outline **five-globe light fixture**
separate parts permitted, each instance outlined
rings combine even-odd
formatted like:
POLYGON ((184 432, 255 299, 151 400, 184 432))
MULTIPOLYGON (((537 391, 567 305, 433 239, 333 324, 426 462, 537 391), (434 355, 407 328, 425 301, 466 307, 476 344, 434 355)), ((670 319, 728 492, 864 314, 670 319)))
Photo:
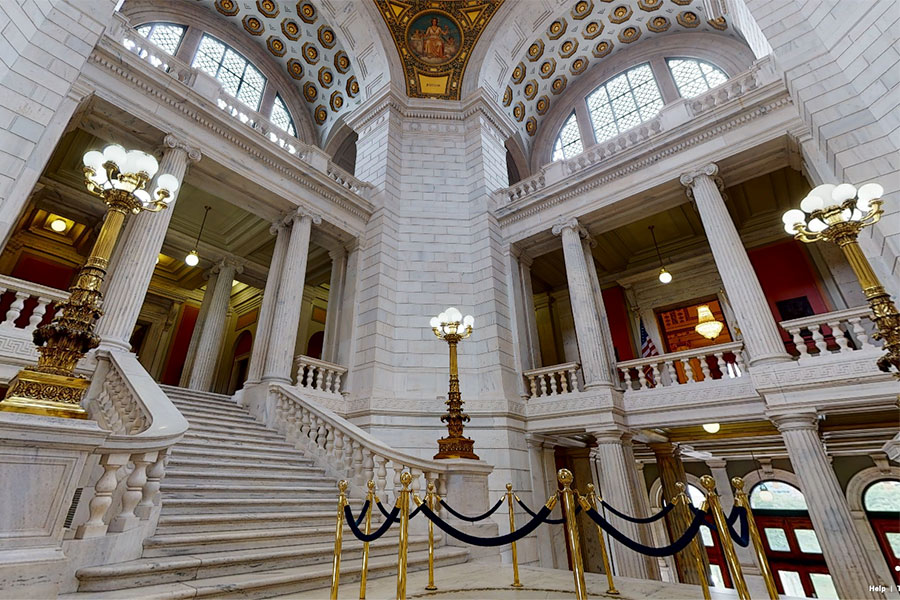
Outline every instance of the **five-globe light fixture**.
POLYGON ((800 209, 791 209, 783 214, 784 229, 798 240, 808 243, 824 240, 835 243, 839 246, 857 277, 870 306, 872 318, 879 330, 872 336, 883 341, 883 346, 886 353, 876 362, 882 371, 889 372, 893 369, 895 376, 900 377, 900 314, 874 272, 856 240, 862 229, 879 221, 883 212, 881 208, 883 189, 878 183, 867 183, 858 189, 851 184, 843 183, 838 185, 826 184, 815 187, 800 203, 800 209))
POLYGON ((439 451, 433 459, 448 459, 461 458, 478 460, 478 456, 474 453, 474 441, 464 436, 464 423, 469 421, 470 417, 463 412, 458 376, 457 347, 458 342, 471 336, 474 325, 474 317, 470 315, 463 317, 460 311, 454 307, 450 307, 429 322, 435 336, 448 342, 450 353, 450 368, 449 391, 447 400, 448 412, 441 417, 441 421, 447 423, 448 435, 438 440, 439 451))
POLYGON ((111 144, 101 152, 91 150, 83 156, 84 183, 89 192, 103 200, 107 207, 102 226, 90 254, 69 291, 69 298, 60 304, 53 321, 34 330, 34 341, 39 349, 38 366, 21 370, 10 383, 6 396, 0 404, 1 410, 71 418, 87 418, 87 413, 79 403, 90 382, 74 373, 78 361, 99 344, 99 338, 93 331, 95 322, 101 315, 101 288, 112 251, 127 215, 146 211, 157 212, 167 207, 179 185, 178 179, 170 174, 160 174, 156 179, 156 187, 152 196, 144 189, 160 168, 153 156, 137 150, 126 151, 121 145, 111 144))

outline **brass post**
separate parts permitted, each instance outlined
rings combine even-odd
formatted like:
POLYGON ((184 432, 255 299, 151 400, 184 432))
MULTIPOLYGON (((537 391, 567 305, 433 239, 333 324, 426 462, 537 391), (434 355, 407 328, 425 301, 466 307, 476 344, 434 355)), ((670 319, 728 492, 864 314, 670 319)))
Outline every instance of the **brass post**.
MULTIPOLYGON (((618 595, 621 593, 615 588, 612 571, 604 538, 602 528, 597 524, 598 539, 600 546, 602 559, 608 582, 608 589, 606 593, 610 595, 618 595)), ((596 509, 600 502, 600 497, 596 495, 593 483, 588 483, 586 487, 587 491, 586 498, 587 503, 590 508, 596 509)))
MULTIPOLYGON (((436 590, 437 588, 434 583, 434 526, 433 522, 429 520, 428 525, 428 539, 429 543, 428 550, 428 583, 425 588, 427 590, 436 590)), ((434 483, 428 482, 427 491, 425 501, 426 505, 430 510, 435 511, 436 507, 435 499, 436 491, 434 483)))
POLYGON ((765 551, 747 496, 743 490, 744 482, 741 477, 735 477, 730 480, 736 491, 735 496, 735 505, 744 507, 746 510, 749 533, 757 560, 761 574, 765 582, 768 594, 771 600, 778 600, 779 596, 773 573, 766 556, 765 551))
MULTIPOLYGON (((692 541, 690 547, 690 554, 692 557, 705 600, 711 599, 707 572, 700 551, 700 547, 699 534, 692 541)), ((677 495, 672 500, 673 505, 681 504, 686 507, 691 505, 690 497, 686 493, 686 488, 684 482, 676 482, 675 485, 678 491, 677 495)))
POLYGON ((559 492, 566 521, 566 537, 572 562, 573 574, 575 584, 576 600, 588 600, 579 537, 575 515, 575 494, 570 486, 573 481, 573 475, 570 470, 564 468, 558 471, 558 480, 564 487, 559 492))
POLYGON ((434 334, 440 339, 447 341, 449 346, 449 390, 446 403, 449 410, 441 417, 441 421, 447 423, 448 435, 437 440, 439 451, 434 455, 433 459, 448 459, 463 458, 476 460, 480 459, 474 452, 474 441, 464 435, 464 424, 470 421, 470 417, 464 413, 459 383, 457 352, 457 346, 460 341, 470 336, 472 332, 472 325, 466 325, 462 322, 441 323, 441 327, 433 327, 434 334))
MULTIPOLYGON (((519 579, 519 574, 517 558, 517 550, 516 543, 514 540, 511 544, 511 553, 513 569, 513 574, 514 580, 511 586, 516 588, 523 587, 519 579)), ((506 484, 509 515, 510 533, 512 534, 515 530, 515 524, 513 500, 512 486, 511 482, 506 484)))
MULTIPOLYGON (((364 542, 363 547, 362 563, 361 568, 360 591, 359 600, 365 600, 366 595, 367 575, 369 556, 369 542, 364 542)), ((367 483, 368 490, 366 498, 369 504, 368 505, 365 523, 365 534, 368 535, 371 533, 371 520, 373 507, 376 501, 375 492, 375 482, 370 479, 367 483)))
POLYGON ((339 491, 339 497, 337 513, 332 573, 331 600, 337 600, 338 594, 342 542, 344 507, 347 503, 346 494, 348 483, 346 480, 342 480, 338 483, 339 491))
POLYGON ((741 567, 732 542, 727 521, 721 506, 718 495, 715 491, 715 481, 710 475, 703 475, 700 482, 707 491, 707 500, 713 515, 725 559, 731 573, 735 590, 741 600, 751 600, 743 575, 741 567))
POLYGON ((397 501, 400 509, 400 527, 398 549, 397 600, 405 600, 406 596, 407 564, 409 511, 410 505, 410 493, 409 486, 412 480, 412 475, 408 472, 401 473, 401 483, 403 487, 399 493, 397 501))

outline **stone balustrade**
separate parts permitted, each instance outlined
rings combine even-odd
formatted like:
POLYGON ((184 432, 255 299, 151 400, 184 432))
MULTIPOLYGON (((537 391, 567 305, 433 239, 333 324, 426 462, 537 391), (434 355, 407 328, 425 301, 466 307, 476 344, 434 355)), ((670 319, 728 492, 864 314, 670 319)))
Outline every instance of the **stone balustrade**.
POLYGON ((779 322, 780 327, 790 336, 791 340, 788 348, 796 358, 824 357, 833 354, 847 354, 862 350, 880 348, 882 342, 873 340, 872 335, 876 330, 868 307, 863 306, 779 322))
POLYGON ((564 395, 574 393, 579 391, 578 373, 580 366, 576 361, 529 370, 523 373, 530 398, 564 395))
POLYGON ((730 342, 696 349, 619 362, 617 368, 624 382, 626 391, 695 384, 714 385, 717 380, 739 378, 746 375, 747 369, 742 354, 743 346, 742 342, 730 342))
POLYGON ((183 83, 191 86, 195 78, 196 71, 189 65, 162 50, 148 39, 142 36, 129 26, 123 26, 119 34, 122 45, 126 48, 152 65, 170 74, 183 83))
POLYGON ((739 97, 757 88, 763 83, 769 80, 769 75, 774 76, 774 68, 770 59, 764 59, 755 63, 746 71, 735 76, 724 83, 702 94, 687 100, 686 105, 690 114, 696 116, 739 97))
MULTIPOLYGON (((40 324, 52 318, 54 311, 53 305, 69 296, 67 292, 6 276, 0 276, 0 297, 8 294, 10 302, 1 316, 0 326, 4 327, 21 329, 30 333, 40 324)), ((0 301, 0 305, 5 305, 6 301, 0 301)))
POLYGON ((305 390, 315 390, 327 394, 340 395, 342 382, 348 369, 336 364, 303 355, 296 355, 295 360, 295 366, 297 367, 296 386, 305 390))

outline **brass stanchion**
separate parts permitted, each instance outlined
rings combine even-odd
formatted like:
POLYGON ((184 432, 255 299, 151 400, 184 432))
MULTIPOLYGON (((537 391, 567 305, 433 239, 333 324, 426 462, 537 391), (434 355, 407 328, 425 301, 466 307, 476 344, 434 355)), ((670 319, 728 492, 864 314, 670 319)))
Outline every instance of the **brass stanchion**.
POLYGON ((570 486, 573 481, 573 474, 566 468, 558 470, 558 480, 564 487, 559 492, 566 521, 566 537, 572 562, 576 596, 577 600, 587 600, 586 586, 577 525, 575 518, 575 494, 570 486))
MULTIPOLYGON (((359 600, 365 600, 366 594, 367 574, 369 555, 369 542, 364 542, 363 547, 359 600)), ((371 525, 372 509, 376 501, 375 492, 375 482, 370 479, 367 483, 368 492, 366 497, 368 504, 367 512, 365 522, 365 534, 368 535, 371 533, 371 525)))
POLYGON ((406 595, 408 540, 408 532, 410 500, 410 493, 409 486, 412 480, 412 475, 408 472, 403 472, 400 479, 403 487, 399 494, 397 501, 400 509, 400 526, 398 556, 397 595, 397 600, 405 600, 406 595))
POLYGON ((735 496, 735 505, 746 508, 747 524, 755 553, 761 574, 765 582, 768 594, 771 600, 778 600, 779 596, 773 573, 766 556, 765 551, 747 496, 743 490, 744 482, 741 477, 735 477, 730 480, 736 491, 735 496))
MULTIPOLYGON (((709 600, 711 599, 707 573, 700 551, 698 536, 697 534, 692 541, 690 547, 690 551, 701 586, 704 599, 709 600)), ((675 486, 678 490, 678 494, 672 500, 673 505, 681 504, 685 506, 690 506, 691 502, 689 497, 686 492, 686 485, 682 482, 676 482, 675 486)), ((706 510, 706 502, 701 509, 706 510)))
MULTIPOLYGON (((615 587, 610 563, 602 529, 598 524, 597 527, 598 538, 600 546, 602 559, 608 582, 608 589, 606 593, 610 595, 619 595, 620 593, 615 587)), ((593 483, 588 483, 586 487, 587 491, 586 495, 582 497, 582 505, 585 509, 589 508, 596 509, 600 502, 600 498, 596 495, 593 483)))
POLYGON ((727 520, 723 512, 718 495, 715 491, 715 480, 710 475, 703 475, 700 482, 706 490, 709 506, 712 511, 725 559, 731 573, 736 592, 741 600, 751 600, 743 575, 731 538, 727 520))
MULTIPOLYGON (((429 519, 428 526, 428 538, 429 542, 428 551, 428 583, 425 588, 427 591, 436 590, 437 588, 434 583, 434 523, 429 519)), ((436 490, 433 483, 428 483, 425 501, 428 508, 434 512, 436 509, 436 490)))
POLYGON ((342 480, 338 483, 339 491, 339 498, 337 512, 333 563, 332 572, 331 600, 337 600, 339 583, 342 541, 343 527, 344 507, 347 503, 346 494, 348 483, 346 480, 342 480))
MULTIPOLYGON (((516 542, 514 540, 511 544, 511 551, 513 570, 513 574, 514 580, 511 586, 516 588, 523 587, 519 579, 519 572, 518 567, 516 542)), ((515 532, 515 524, 513 500, 512 485, 511 483, 507 483, 506 485, 509 514, 510 533, 515 532)))

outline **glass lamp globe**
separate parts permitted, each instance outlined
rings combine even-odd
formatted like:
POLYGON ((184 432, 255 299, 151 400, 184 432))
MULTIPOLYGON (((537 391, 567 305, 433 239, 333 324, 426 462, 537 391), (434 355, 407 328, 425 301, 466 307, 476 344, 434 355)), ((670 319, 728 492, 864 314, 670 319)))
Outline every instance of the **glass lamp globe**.
POLYGON ((199 256, 196 250, 192 250, 184 259, 185 264, 192 267, 199 265, 199 256))
POLYGON ((672 281, 673 277, 665 268, 661 268, 658 275, 658 278, 661 283, 666 284, 670 283, 672 281))
POLYGON ((61 233, 66 229, 67 225, 65 221, 59 218, 54 220, 50 223, 50 227, 54 232, 61 233))
POLYGON ((760 485, 759 495, 759 499, 764 502, 768 503, 774 501, 774 496, 772 492, 768 489, 764 483, 760 485))
POLYGON ((439 328, 441 324, 440 319, 437 317, 432 317, 430 321, 430 326, 433 328, 439 328))
POLYGON ((460 311, 454 307, 451 307, 446 310, 446 315, 449 322, 460 322, 462 319, 462 315, 460 311))
POLYGON ((720 429, 720 423, 707 423, 702 425, 702 428, 708 433, 713 434, 717 433, 720 429))

